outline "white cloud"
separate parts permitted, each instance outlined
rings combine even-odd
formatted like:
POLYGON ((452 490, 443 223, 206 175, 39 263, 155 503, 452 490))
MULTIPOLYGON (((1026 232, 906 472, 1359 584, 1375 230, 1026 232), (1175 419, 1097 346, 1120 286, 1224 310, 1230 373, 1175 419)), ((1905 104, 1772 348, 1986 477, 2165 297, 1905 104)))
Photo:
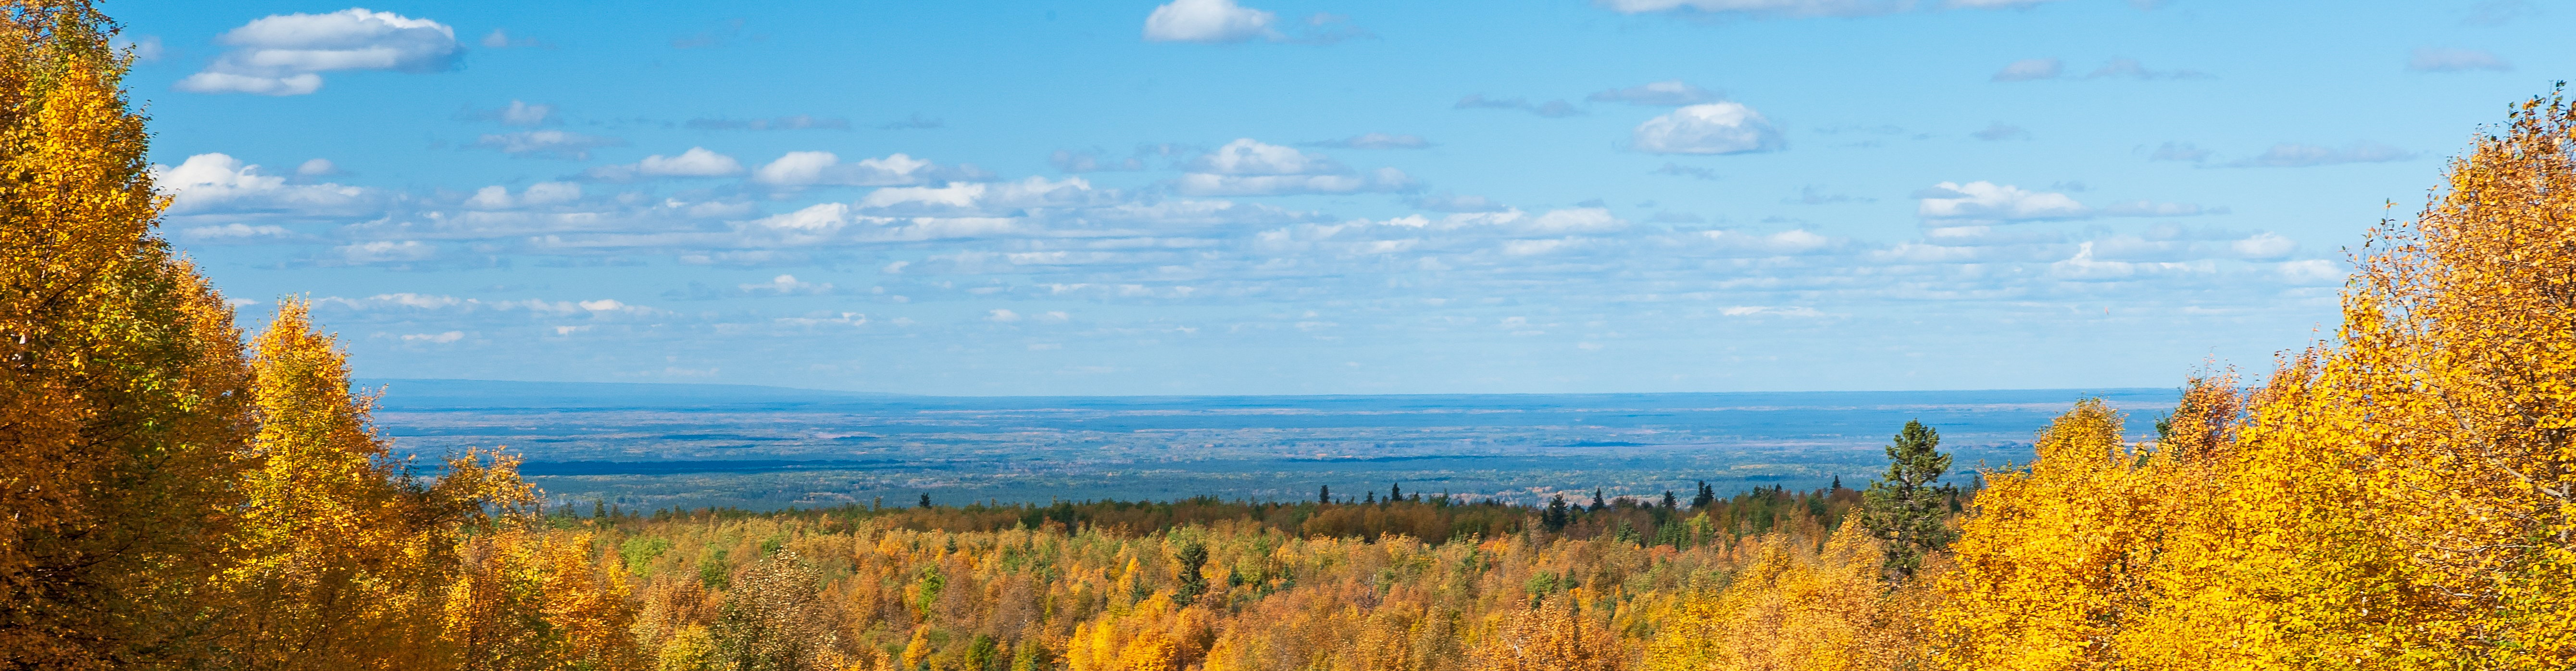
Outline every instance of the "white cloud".
POLYGON ((343 262, 351 264, 402 263, 429 260, 437 255, 436 246, 413 240, 400 241, 376 241, 357 243, 338 247, 334 250, 343 262))
POLYGON ((1992 76, 1990 80, 2004 82, 2027 81, 2058 78, 2063 72, 2063 62, 2058 58, 2021 59, 2009 64, 1992 76))
POLYGON ((2502 72, 2513 70, 2511 65, 2491 52, 2481 50, 2438 48, 2418 48, 2412 52, 2407 67, 2410 71, 2423 72, 2458 72, 2481 70, 2502 72))
POLYGON ((677 156, 651 155, 634 164, 599 166, 585 171, 584 175, 591 179, 621 182, 654 177, 722 177, 743 173, 743 167, 735 158, 699 147, 693 147, 677 156))
POLYGON ((481 188, 463 202, 464 207, 477 210, 499 210, 557 205, 578 201, 582 194, 580 185, 567 182, 538 182, 527 187, 517 196, 510 195, 505 187, 496 185, 481 188))
POLYGON ((429 334, 403 334, 400 339, 407 342, 424 342, 438 344, 444 344, 457 342, 466 336, 462 331, 448 331, 443 333, 429 334))
POLYGON ((2289 238, 2266 232, 2231 242, 2228 248, 2241 258, 2252 260, 2277 260, 2287 256, 2296 250, 2298 244, 2289 238))
POLYGON ((554 109, 551 105, 527 103, 514 99, 508 106, 497 111, 497 119, 505 125, 526 126, 535 126, 542 125, 553 118, 554 109))
POLYGON ((1378 192, 1403 192, 1415 188, 1416 184, 1408 175, 1394 168, 1382 168, 1365 175, 1234 175, 1203 173, 1184 174, 1172 184, 1178 193, 1196 196, 1252 196, 1378 192))
POLYGON ((531 155, 570 160, 588 160, 590 149, 623 145, 624 141, 615 137, 598 136, 551 129, 500 134, 484 134, 478 140, 475 146, 494 149, 513 155, 531 155))
POLYGON ((335 163, 327 159, 315 158, 306 161, 299 165, 296 171, 297 175, 307 177, 331 176, 341 174, 335 163))
POLYGON ((1632 148, 1649 153, 1716 154, 1774 151, 1785 147, 1785 141, 1775 127, 1759 113, 1739 103, 1722 102, 1687 106, 1639 124, 1632 132, 1632 148))
POLYGON ((1270 27, 1276 18, 1275 13, 1240 6, 1231 0, 1176 0, 1158 7, 1148 16, 1143 29, 1144 40, 1167 42, 1233 43, 1280 36, 1270 27))
POLYGON ((291 238, 296 236, 293 232, 283 227, 274 225, 260 225, 256 226, 240 223, 232 223, 220 225, 196 227, 179 230, 179 236, 193 240, 250 240, 262 238, 291 238))
POLYGON ((783 295, 798 294, 829 294, 834 286, 829 283, 818 283, 801 281, 789 274, 780 274, 765 283, 746 283, 737 285, 737 289, 746 293, 783 295))
POLYGON ((461 50, 451 27, 431 20, 354 8, 333 13, 273 15, 255 20, 225 33, 216 41, 232 48, 200 71, 175 84, 179 90, 203 93, 246 93, 281 96, 311 94, 324 83, 317 73, 350 70, 385 70, 420 73, 450 70, 461 50))
POLYGON ((2319 259, 2310 259, 2284 262, 2277 264, 2275 272, 2284 279, 2293 283, 2311 285, 2328 285, 2342 283, 2346 278, 2346 273, 2339 265, 2331 261, 2319 259))
POLYGON ((2023 221, 2080 218, 2092 212, 2070 197, 2059 193, 2028 191, 2015 186, 1999 185, 1984 180, 1963 184, 1944 181, 1920 196, 1917 216, 1929 220, 2023 221))
POLYGON ((1005 309, 993 309, 989 311, 987 318, 992 321, 1005 323, 1014 322, 1021 320, 1022 316, 1011 310, 1005 309))
POLYGON ((2402 161, 2416 158, 2415 153, 2386 145, 2368 142, 2357 142, 2342 148, 2331 148, 2322 146, 2292 143, 2275 144, 2260 155, 2227 163, 2228 167, 2306 167, 2341 164, 2402 161))
POLYGON ((1346 168, 1328 158, 1307 154, 1293 148, 1263 143, 1249 138, 1239 138, 1196 159, 1192 165, 1197 171, 1229 175, 1297 175, 1340 174, 1348 172, 1346 168))
POLYGON ((1587 96, 1586 100, 1594 102, 1618 102, 1643 106, 1683 106, 1723 101, 1723 94, 1703 89, 1679 80, 1668 80, 1619 89, 1613 89, 1596 92, 1587 96))
POLYGON ((259 167, 220 153, 194 154, 175 167, 154 165, 151 172, 156 186, 175 199, 168 213, 174 215, 263 213, 296 216, 349 216, 375 212, 379 199, 364 188, 334 184, 289 185, 284 177, 263 174, 259 167))
POLYGON ((959 182, 936 187, 891 187, 877 189, 861 199, 856 205, 873 213, 912 214, 953 214, 1000 213, 1026 208, 1075 207, 1099 204, 1106 194, 1094 191, 1087 180, 1076 177, 1054 180, 1033 176, 1012 182, 959 182))
POLYGON ((934 168, 932 163, 899 153, 880 158, 870 158, 845 164, 834 153, 821 151, 795 151, 786 154, 754 171, 751 180, 765 184, 787 187, 818 186, 897 186, 923 183, 931 176, 934 168))

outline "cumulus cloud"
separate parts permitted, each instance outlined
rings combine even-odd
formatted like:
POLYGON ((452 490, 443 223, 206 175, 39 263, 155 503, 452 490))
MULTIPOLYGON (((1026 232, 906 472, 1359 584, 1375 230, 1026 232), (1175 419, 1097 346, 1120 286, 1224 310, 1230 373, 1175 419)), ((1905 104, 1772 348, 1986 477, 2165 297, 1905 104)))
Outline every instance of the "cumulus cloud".
POLYGON ((751 179, 758 183, 783 187, 826 186, 898 186, 920 184, 937 178, 968 176, 948 174, 930 162, 899 153, 880 158, 869 158, 843 164, 835 153, 820 151, 796 151, 788 153, 753 171, 751 179))
POLYGON ((333 13, 273 15, 252 21, 217 38, 217 42, 231 48, 201 71, 176 83, 178 90, 202 93, 244 93, 281 96, 310 94, 321 89, 323 71, 380 70, 419 73, 451 70, 461 50, 451 27, 431 20, 354 8, 333 13))
POLYGON ((1918 195, 1918 217, 1929 220, 2026 221, 2081 218, 2091 212, 2075 199, 2060 193, 2030 191, 2014 186, 1975 181, 1967 183, 1942 182, 1918 195))
POLYGON ((334 251, 339 261, 353 265, 410 263, 428 260, 437 256, 438 248, 434 245, 414 240, 398 241, 373 241, 357 243, 336 247, 334 251))
POLYGON ((285 177, 264 174, 260 167, 221 153, 191 155, 178 166, 153 165, 151 173, 157 187, 174 198, 169 213, 174 216, 214 214, 265 214, 311 217, 348 216, 371 213, 380 207, 380 199, 364 188, 334 184, 289 184, 285 177))
POLYGON ((634 164, 603 166, 594 167, 585 172, 586 177, 597 180, 622 182, 645 178, 669 177, 688 178, 721 177, 741 174, 744 168, 735 158, 700 147, 693 147, 676 156, 651 155, 634 164))
POLYGON ((1944 182, 1914 194, 1918 200, 1917 216, 1928 222, 1946 226, 1967 224, 2080 219, 2100 217, 2183 217, 2226 213, 2225 208, 2210 208, 2194 204, 2145 201, 2124 202, 2101 207, 2089 207, 2062 193, 2031 190, 1984 181, 1964 183, 1944 182))
POLYGON ((2417 48, 2411 54, 2407 67, 2410 71, 2423 72, 2509 71, 2513 69, 2511 65, 2491 52, 2481 50, 2438 48, 2417 48))
POLYGON ((1144 40, 1164 42, 1236 43, 1257 39, 1272 39, 1280 34, 1271 27, 1277 16, 1272 12, 1240 6, 1232 0, 1176 0, 1158 7, 1148 16, 1143 29, 1144 40))
POLYGON ((231 223, 220 225, 186 228, 178 231, 179 237, 192 241, 248 242, 279 239, 288 239, 298 237, 291 230, 275 225, 253 225, 241 223, 231 223))
POLYGON ((1542 103, 1534 104, 1523 98, 1490 98, 1482 94, 1470 94, 1453 103, 1453 109, 1498 109, 1524 111, 1547 118, 1560 118, 1580 115, 1584 112, 1565 100, 1553 100, 1542 103))
POLYGON ((1406 134, 1393 134, 1372 132, 1340 139, 1304 143, 1304 146, 1357 149, 1421 149, 1433 146, 1421 136, 1406 134))
POLYGON ((1362 175, 1242 175, 1207 173, 1187 173, 1174 182, 1175 191, 1186 195, 1201 196, 1251 196, 1354 193, 1363 192, 1403 192, 1418 187, 1408 175, 1394 168, 1381 168, 1362 175))
POLYGON ((1585 100, 1593 102, 1618 102, 1634 105, 1675 107, 1724 101, 1724 94, 1697 87, 1679 80, 1669 80, 1624 88, 1605 90, 1590 94, 1585 100))
POLYGON ((2252 260, 2277 260, 2287 257, 2297 249, 2297 244, 2294 240, 2272 233, 2266 232, 2229 242, 2228 249, 2241 258, 2252 260))
POLYGON ((399 336, 403 342, 423 342, 435 344, 445 344, 457 342, 466 336, 462 331, 447 331, 442 333, 430 334, 406 334, 399 336))
POLYGON ((305 161, 297 167, 296 174, 300 177, 324 177, 344 174, 333 161, 322 158, 315 158, 305 161))
POLYGON ((1193 159, 1186 166, 1193 171, 1173 182, 1175 192, 1197 196, 1245 196, 1409 191, 1416 186, 1412 179, 1399 170, 1385 167, 1360 175, 1330 158, 1243 137, 1193 159))
POLYGON ((1632 131, 1631 148, 1650 153, 1695 154, 1725 154, 1772 151, 1785 148, 1785 141, 1775 127, 1759 113, 1739 103, 1722 102, 1687 106, 1643 122, 1632 131))
POLYGON ((496 185, 483 187, 467 198, 462 204, 466 208, 477 210, 500 210, 552 206, 576 202, 581 198, 582 192, 580 185, 566 182, 539 182, 526 187, 517 195, 510 194, 506 187, 496 185))
POLYGON ((584 134, 560 130, 549 129, 499 134, 484 134, 473 146, 498 150, 506 154, 532 156, 565 160, 588 160, 592 149, 625 145, 620 138, 584 134))
POLYGON ((2226 167, 2305 167, 2357 163, 2388 162, 2410 160, 2416 157, 2416 153, 2381 144, 2368 142, 2358 142, 2340 148, 2294 143, 2275 144, 2260 155, 2227 163, 2226 167))
POLYGON ((1338 174, 1348 172, 1347 168, 1325 157, 1305 153, 1290 147, 1268 144, 1248 138, 1240 138, 1200 156, 1189 164, 1196 171, 1229 175, 1285 175, 1338 174))

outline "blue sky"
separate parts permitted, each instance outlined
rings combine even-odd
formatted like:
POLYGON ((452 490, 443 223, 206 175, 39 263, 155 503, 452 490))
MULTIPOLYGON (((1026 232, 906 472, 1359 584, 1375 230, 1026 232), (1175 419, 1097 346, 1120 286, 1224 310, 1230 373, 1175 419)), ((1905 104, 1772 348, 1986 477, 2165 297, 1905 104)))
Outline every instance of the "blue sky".
POLYGON ((257 323, 281 295, 308 295, 364 376, 760 384, 932 394, 1125 394, 1725 391, 2169 386, 2209 359, 2260 370, 2331 323, 2346 247, 2383 216, 2410 216, 2476 128, 2576 69, 2564 41, 2570 8, 2517 2, 2338 3, 2080 0, 1560 0, 1463 4, 1184 0, 1175 2, 849 3, 108 3, 140 59, 128 83, 154 119, 154 162, 175 202, 164 229, 257 323))

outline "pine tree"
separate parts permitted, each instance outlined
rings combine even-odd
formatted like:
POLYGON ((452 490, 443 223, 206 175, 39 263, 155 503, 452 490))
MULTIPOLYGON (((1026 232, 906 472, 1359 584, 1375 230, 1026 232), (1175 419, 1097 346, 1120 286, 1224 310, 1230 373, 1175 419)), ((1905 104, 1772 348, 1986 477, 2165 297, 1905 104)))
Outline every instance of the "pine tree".
POLYGON ((1559 532, 1569 525, 1571 520, 1571 513, 1568 505, 1562 494, 1558 494, 1552 497, 1541 517, 1542 525, 1550 532, 1559 532))
POLYGON ((1597 487, 1589 507, 1589 511, 1594 512, 1598 512, 1606 508, 1607 504, 1604 498, 1604 494, 1602 489, 1597 487))
POLYGON ((1329 485, 1324 485, 1319 488, 1318 501, 1319 504, 1330 504, 1334 502, 1331 495, 1329 485))
POLYGON ((917 507, 923 509, 927 509, 933 507, 933 503, 930 497, 926 492, 920 495, 917 507))
POLYGON ((1692 509, 1700 511, 1705 511, 1715 503, 1716 498, 1713 488, 1703 480, 1697 482, 1697 492, 1692 501, 1692 509))
POLYGON ((1660 506, 1663 510, 1670 511, 1677 509, 1677 499, 1674 492, 1667 490, 1663 495, 1660 506))
POLYGON ((1933 485, 1951 466, 1951 456, 1937 451, 1939 438, 1936 430, 1910 419, 1885 450, 1890 462, 1889 470, 1865 491, 1862 513, 1863 526, 1884 543, 1884 569, 1892 574, 1891 580, 1901 583, 1911 579, 1921 567, 1924 556, 1945 546, 1956 534, 1945 525, 1949 499, 1957 493, 1955 485, 1933 485))
POLYGON ((1400 483, 1396 483, 1392 485, 1389 500, 1390 502, 1401 501, 1404 499, 1400 483))

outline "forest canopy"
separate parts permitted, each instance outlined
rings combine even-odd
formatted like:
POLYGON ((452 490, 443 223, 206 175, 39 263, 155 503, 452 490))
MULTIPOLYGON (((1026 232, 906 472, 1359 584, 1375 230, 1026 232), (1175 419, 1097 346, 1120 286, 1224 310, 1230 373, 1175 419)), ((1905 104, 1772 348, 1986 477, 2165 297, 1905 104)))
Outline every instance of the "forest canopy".
POLYGON ((373 396, 351 387, 344 350, 291 296, 257 334, 243 334, 225 297, 155 231, 168 201, 146 168, 147 128, 121 81, 134 56, 111 47, 117 26, 84 0, 14 0, 0 27, 0 489, 0 667, 29 668, 1144 670, 1330 669, 1838 669, 2569 668, 2576 659, 2576 277, 2576 112, 2559 93, 2531 99, 2473 139, 2415 218, 2380 223, 2357 249, 2334 336, 2288 355, 2251 385, 2226 369, 2199 373, 2150 441, 2129 441, 2131 417, 2083 399, 2035 436, 2035 460, 1977 471, 1963 490, 1930 428, 1910 424, 1891 437, 1889 473, 1866 488, 1565 501, 1527 508, 1401 494, 1283 504, 1198 500, 779 511, 545 511, 502 452, 454 454, 429 477, 370 427, 373 396))

